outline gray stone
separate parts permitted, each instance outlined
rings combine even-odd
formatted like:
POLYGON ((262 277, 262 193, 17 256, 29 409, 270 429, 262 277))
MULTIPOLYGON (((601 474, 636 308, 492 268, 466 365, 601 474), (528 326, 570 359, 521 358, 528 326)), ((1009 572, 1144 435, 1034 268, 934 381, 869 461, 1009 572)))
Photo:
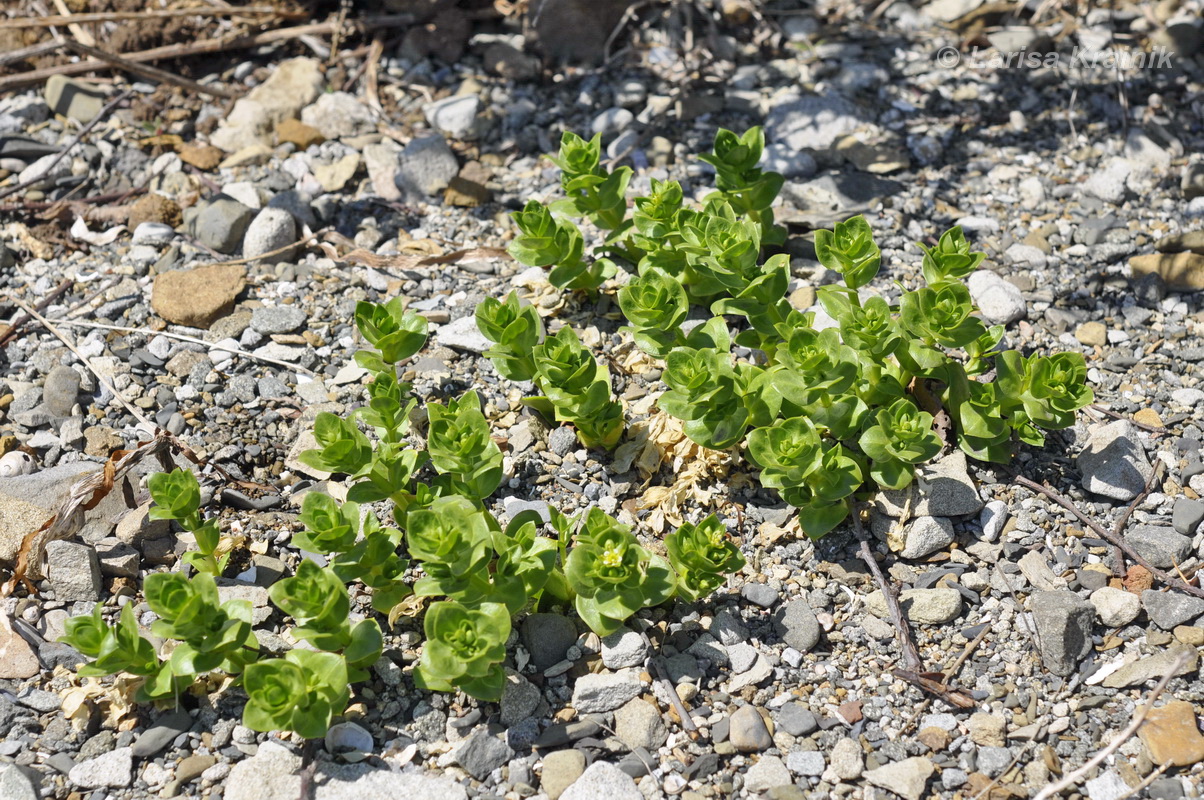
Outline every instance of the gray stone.
POLYGON ((39 800, 39 793, 28 776, 17 766, 12 764, 0 765, 0 799, 5 800, 39 800))
POLYGON ((740 752, 761 752, 773 746, 773 739, 765 723, 765 719, 757 708, 751 705, 744 705, 737 709, 729 718, 729 739, 732 745, 740 752))
MULTIPOLYGON (((448 779, 417 772, 395 772, 374 767, 367 763, 343 764, 332 761, 321 761, 318 765, 313 786, 313 800, 431 800, 468 800, 464 787, 448 779)), ((300 757, 278 743, 269 741, 259 745, 255 756, 238 762, 230 772, 225 785, 224 800, 296 800, 300 795, 300 757)))
POLYGON ((710 629, 711 635, 717 638, 722 645, 728 646, 748 640, 750 634, 739 615, 728 609, 724 609, 715 614, 710 629))
MULTIPOLYGON (((503 507, 506 514, 511 520, 524 512, 533 511, 538 514, 545 524, 550 521, 550 507, 548 503, 542 500, 528 501, 511 496, 506 496, 503 500, 503 507)), ((511 437, 511 444, 515 441, 511 437)))
POLYGON ((519 723, 533 714, 543 698, 539 688, 535 686, 518 672, 506 668, 506 678, 500 703, 500 719, 503 726, 510 727, 519 723))
POLYGON ((192 717, 185 711, 178 711, 163 716, 137 738, 131 749, 132 755, 138 758, 144 758, 155 755, 169 744, 180 734, 189 730, 193 723, 192 717))
POLYGON ((53 75, 47 81, 44 88, 44 95, 48 106, 56 114, 60 114, 81 123, 90 123, 106 104, 107 98, 105 91, 98 85, 87 81, 70 78, 60 75, 53 75))
POLYGON ((1105 425, 1096 425, 1091 428, 1087 445, 1077 458, 1077 465, 1082 475, 1081 484, 1087 491, 1121 501, 1131 501, 1143 491, 1152 471, 1138 438, 1137 429, 1127 420, 1119 420, 1105 425))
POLYGON ((140 565, 140 555, 137 549, 111 536, 96 543, 96 553, 102 575, 108 577, 116 577, 137 578, 140 565))
POLYGON ((1145 684, 1146 682, 1159 679, 1171 670, 1180 655, 1185 657, 1184 663, 1173 675, 1187 675, 1196 672, 1199 662, 1199 653, 1197 648, 1174 640, 1166 649, 1151 656, 1142 656, 1135 661, 1126 664, 1119 669, 1105 677, 1102 683, 1105 688, 1123 688, 1145 684))
POLYGON ((341 755, 348 756, 347 760, 355 760, 348 754, 365 754, 373 752, 375 742, 371 733, 365 728, 354 722, 341 722, 330 726, 324 738, 324 742, 327 752, 333 755, 341 755))
POLYGON ((586 757, 584 752, 576 749, 570 749, 551 752, 543 758, 543 768, 540 778, 540 787, 550 800, 558 800, 566 789, 584 773, 586 765, 586 757))
POLYGON ((664 744, 668 736, 668 731, 658 710, 646 701, 636 697, 615 711, 615 733, 618 739, 632 750, 641 747, 654 752, 664 744))
POLYGON ((1177 532, 1186 536, 1194 536, 1197 529, 1204 520, 1204 501, 1181 497, 1176 499, 1172 514, 1172 525, 1177 532))
POLYGON ((924 557, 948 547, 954 541, 955 535, 952 523, 948 518, 927 516, 922 516, 913 520, 907 527, 904 547, 900 555, 904 558, 915 559, 924 557))
POLYGON ((1100 169, 1094 170, 1082 185, 1083 191, 1087 194, 1112 205, 1119 205, 1124 201, 1126 194, 1126 183, 1133 169, 1132 165, 1127 159, 1116 157, 1111 159, 1100 169))
POLYGON ((945 457, 916 469, 916 479, 908 488, 897 491, 883 491, 874 496, 874 508, 880 512, 894 518, 904 517, 904 509, 908 507, 910 516, 958 517, 979 513, 984 507, 977 490, 968 474, 966 456, 961 451, 955 451, 945 457))
POLYGON ((492 343, 482 335, 476 324, 475 316, 469 315, 453 321, 440 327, 434 336, 436 344, 460 350, 464 350, 475 353, 483 353, 492 347, 492 343))
POLYGON ((786 766, 792 773, 808 777, 820 777, 826 769, 826 762, 823 753, 818 751, 795 750, 789 753, 786 758, 786 766))
POLYGON ((463 139, 476 138, 483 130, 478 117, 481 101, 477 95, 461 95, 446 98, 426 105, 423 110, 426 118, 431 127, 454 138, 463 139))
POLYGON ((1007 325, 1025 317, 1026 312, 1026 303, 1019 288, 991 271, 979 268, 968 277, 967 286, 974 301, 978 306, 986 323, 991 324, 1007 325))
POLYGON ((90 546, 70 541, 50 541, 46 547, 46 558, 48 569, 48 578, 57 600, 62 602, 85 601, 97 601, 101 590, 101 571, 96 553, 90 546))
POLYGON ((709 634, 703 634, 692 644, 687 648, 686 652, 697 659, 704 659, 714 665, 721 667, 729 665, 730 661, 726 647, 709 634))
POLYGON ((988 542, 994 542, 1002 531, 1007 521, 1009 514, 1007 504, 999 500, 993 500, 985 504, 979 516, 979 522, 982 529, 983 539, 988 542))
POLYGON ((1108 770, 1084 783, 1088 800, 1121 800, 1132 795, 1131 789, 1122 777, 1113 770, 1108 770))
POLYGON ((765 122, 767 138, 773 142, 783 144, 793 150, 814 149, 828 149, 840 137, 871 122, 867 114, 858 106, 834 93, 783 98, 775 103, 765 122))
POLYGON ((829 757, 829 767, 825 774, 830 773, 835 780, 842 781, 854 781, 862 775, 864 768, 864 756, 861 746, 854 738, 842 738, 833 747, 829 757))
POLYGON ((1127 543, 1140 555, 1150 562, 1153 566, 1161 568, 1171 568, 1183 562, 1192 552, 1192 539, 1175 532, 1174 528, 1151 525, 1141 525, 1128 530, 1124 536, 1127 543))
POLYGON ((1141 601, 1150 620, 1161 629, 1169 631, 1180 625, 1187 623, 1204 614, 1204 599, 1173 591, 1162 592, 1150 589, 1142 592, 1141 601))
POLYGON ((1030 608, 1036 625, 1039 648, 1044 666, 1056 675, 1067 676, 1074 672, 1080 660, 1090 652, 1092 645, 1091 632, 1095 619, 1095 608, 1070 590, 1035 592, 1029 598, 1030 608))
POLYGON ((543 669, 553 666, 563 660, 569 647, 574 645, 577 639, 577 631, 572 621, 566 617, 559 614, 535 613, 522 620, 521 637, 536 667, 543 669))
POLYGON ((302 110, 301 119, 303 123, 319 130, 326 139, 336 139, 355 136, 375 131, 376 124, 371 110, 352 95, 345 92, 340 91, 321 94, 316 101, 302 110))
POLYGON ((601 639, 601 653, 603 664, 609 669, 619 669, 643 666, 644 662, 648 655, 649 649, 648 643, 644 636, 627 628, 623 628, 601 639))
POLYGON ((632 777, 614 765, 603 760, 594 763, 560 795, 560 800, 598 800, 602 798, 609 800, 645 800, 632 777))
POLYGON ((634 121, 634 115, 630 110, 623 108, 610 108, 601 112, 594 117, 591 126, 592 133, 601 134, 605 141, 622 131, 634 121))
POLYGON ((798 702, 789 702, 780 708, 775 717, 777 726, 785 732, 793 736, 806 736, 814 732, 818 727, 818 723, 812 711, 806 706, 798 702))
POLYGON ((1131 623, 1141 611, 1141 601, 1138 596, 1125 590, 1105 586, 1094 591, 1090 596, 1089 600, 1096 610, 1101 624, 1111 628, 1121 628, 1131 623))
MULTIPOLYGON (((934 625, 947 623, 959 616, 962 610, 962 595, 954 588, 934 588, 932 589, 908 589, 899 593, 900 606, 904 614, 910 622, 922 625, 934 625)), ((867 608, 874 614, 883 619, 890 619, 890 613, 882 593, 879 589, 866 597, 867 608)))
POLYGON ((57 155, 47 155, 35 161, 20 172, 17 177, 17 182, 21 184, 27 184, 29 188, 38 189, 46 188, 52 185, 57 181, 71 175, 71 164, 69 159, 63 159, 57 160, 57 155))
POLYGON ((61 364, 54 367, 47 375, 43 389, 43 405, 49 413, 57 417, 68 417, 72 412, 72 408, 76 404, 81 382, 80 374, 71 367, 61 364))
POLYGON ((933 763, 926 757, 913 757, 864 772, 863 778, 870 783, 895 793, 908 800, 919 800, 923 797, 928 782, 935 770, 933 763))
POLYGON ((132 748, 122 747, 75 765, 68 774, 68 781, 80 789, 122 788, 127 786, 133 781, 133 763, 132 748))
POLYGON ((514 752, 504 741, 484 731, 473 734, 456 752, 456 761, 465 771, 478 780, 485 780, 494 771, 506 763, 514 756, 514 752))
MULTIPOLYGON (((285 209, 274 207, 269 207, 261 210, 246 228, 242 245, 243 256, 251 260, 293 244, 297 241, 297 227, 295 217, 285 209)), ((277 262, 288 261, 292 251, 287 250, 269 257, 277 262)))
POLYGON ((446 188, 459 171, 459 162, 442 135, 434 134, 413 139, 398 156, 398 186, 406 193, 415 197, 434 196, 446 188))
POLYGON ((764 792, 777 787, 793 785, 793 780, 788 769, 781 759, 775 756, 763 756, 751 767, 745 772, 745 789, 750 792, 764 792))
POLYGON ((192 234, 205 245, 223 254, 232 254, 243 243, 244 235, 255 216, 255 211, 230 197, 219 194, 214 200, 203 205, 191 223, 192 234))
POLYGON ((577 447, 577 438, 572 429, 567 426, 560 426, 550 432, 548 440, 548 450, 558 456, 563 457, 577 447))
POLYGON ((401 148, 389 138, 379 143, 366 145, 362 152, 372 189, 379 196, 387 200, 400 200, 404 196, 400 185, 401 181, 399 159, 401 148))
POLYGON ((1013 762, 1013 754, 1009 748, 1000 746, 983 746, 978 748, 977 769, 988 777, 994 778, 1002 774, 1013 762))
POLYGON ((251 316, 250 327, 255 331, 264 335, 293 332, 306 323, 308 314, 301 307, 290 305, 279 305, 277 306, 267 306, 255 309, 251 316))
POLYGON ((797 599, 790 602, 777 612, 774 618, 774 628, 785 643, 802 653, 808 652, 818 643, 820 636, 820 625, 813 610, 804 599, 797 599))
POLYGON ((728 655, 733 673, 738 674, 745 672, 751 668, 759 655, 756 648, 746 642, 742 642, 731 646, 727 649, 728 655))
POLYGON ((767 584, 761 583, 746 583, 742 588, 741 593, 742 597, 752 603, 762 608, 770 608, 778 602, 780 596, 778 591, 767 584))
POLYGON ((614 710, 643 693, 645 686, 636 673, 630 670, 625 670, 617 673, 602 673, 585 675, 577 679, 573 693, 572 704, 579 714, 600 713, 614 710))

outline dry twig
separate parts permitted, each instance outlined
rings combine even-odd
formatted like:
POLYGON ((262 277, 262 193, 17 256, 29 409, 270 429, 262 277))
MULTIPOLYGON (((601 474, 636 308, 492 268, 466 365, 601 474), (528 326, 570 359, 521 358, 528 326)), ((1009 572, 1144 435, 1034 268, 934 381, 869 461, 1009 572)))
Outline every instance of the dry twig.
POLYGON ((16 29, 57 26, 67 24, 87 24, 113 21, 155 19, 188 16, 275 16, 287 19, 300 19, 308 16, 302 12, 290 12, 268 6, 255 6, 241 7, 221 6, 209 8, 201 7, 170 9, 150 9, 133 12, 105 12, 70 14, 50 16, 29 16, 0 20, 0 29, 16 29))
POLYGON ((107 63, 119 70, 150 80, 177 86, 196 93, 227 99, 234 99, 238 97, 238 93, 221 87, 204 85, 192 80, 158 68, 142 64, 82 43, 68 40, 63 43, 67 48, 80 55, 94 58, 107 63))
POLYGON ((909 623, 901 608, 898 598, 893 586, 885 577, 873 554, 868 536, 861 521, 859 509, 855 506, 851 515, 855 534, 860 543, 859 555, 867 565, 882 591, 896 629, 897 636, 906 671, 913 673, 924 673, 923 664, 912 638, 909 623))

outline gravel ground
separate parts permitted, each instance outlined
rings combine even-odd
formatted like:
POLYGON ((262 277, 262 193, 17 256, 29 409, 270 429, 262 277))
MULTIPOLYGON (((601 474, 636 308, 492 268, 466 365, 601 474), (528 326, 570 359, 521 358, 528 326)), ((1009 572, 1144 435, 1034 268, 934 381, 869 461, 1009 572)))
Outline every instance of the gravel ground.
MULTIPOLYGON (((1030 24, 977 16, 973 0, 941 0, 919 9, 897 2, 873 26, 811 11, 775 12, 746 25, 739 2, 715 12, 703 70, 671 21, 650 20, 605 69, 541 69, 537 53, 506 27, 475 34, 456 63, 385 50, 375 96, 364 79, 340 93, 315 56, 268 52, 201 81, 250 91, 231 108, 135 82, 134 106, 116 110, 47 173, 51 158, 107 101, 106 84, 60 80, 0 99, 0 188, 41 177, 0 212, 1 317, 67 286, 43 310, 79 352, 33 323, 11 332, 0 355, 0 565, 10 566, 22 538, 47 518, 74 481, 149 433, 105 385, 235 479, 273 487, 265 493, 214 480, 210 507, 241 540, 222 592, 252 600, 264 649, 288 648, 264 587, 296 565, 297 494, 330 483, 295 460, 319 411, 344 412, 362 403, 364 372, 352 364, 354 302, 403 296, 431 321, 431 340, 406 368, 420 399, 442 399, 475 387, 505 448, 506 479, 492 501, 500 517, 546 503, 568 512, 599 505, 654 545, 679 522, 717 511, 740 540, 749 566, 707 601, 650 610, 604 641, 556 615, 528 615, 509 644, 509 686, 499 705, 415 689, 410 673, 421 647, 420 622, 404 616, 386 635, 385 654, 318 756, 317 797, 814 798, 1028 797, 1086 761, 1125 728, 1179 654, 1187 660, 1159 698, 1152 721, 1064 796, 1094 799, 1199 797, 1204 765, 1198 654, 1204 643, 1204 600, 1166 587, 1054 502, 1018 485, 1009 471, 951 455, 929 468, 910 497, 879 497, 870 522, 885 571, 900 586, 922 658, 973 697, 973 708, 950 707, 891 674, 900 658, 888 612, 846 525, 814 544, 799 534, 793 512, 738 459, 694 447, 656 406, 661 368, 621 334, 611 286, 595 300, 563 293, 501 253, 512 233, 507 212, 558 194, 558 171, 545 159, 564 129, 602 133, 608 155, 634 167, 633 190, 669 176, 698 198, 712 185, 708 167, 685 157, 707 149, 717 127, 766 126, 769 166, 788 176, 777 217, 791 229, 792 302, 804 309, 834 276, 816 263, 809 230, 864 212, 885 257, 876 291, 918 282, 919 242, 959 223, 989 258, 971 288, 985 318, 1004 325, 1013 348, 1084 353, 1098 404, 1013 465, 1018 474, 1054 487, 1107 530, 1152 483, 1123 528, 1126 541, 1151 564, 1191 578, 1204 556, 1203 390, 1204 184, 1200 4, 1194 0, 1030 24), (582 450, 569 429, 549 429, 522 409, 523 388, 496 375, 470 317, 477 302, 517 288, 556 326, 569 323, 608 365, 627 413, 628 439, 612 454, 582 450), (1118 73, 1082 56, 1112 47, 1171 53, 1167 65, 1118 73), (691 739, 647 660, 662 664, 699 732, 691 739), (991 58, 1019 50, 1062 57, 1034 68, 1002 67, 991 58), (331 754, 351 745, 372 755, 356 764, 331 754), (150 190, 93 207, 72 200, 150 190), (323 228, 322 244, 287 248, 323 228)), ((14 631, 0 633, 0 798, 297 797, 300 742, 242 728, 240 691, 202 684, 176 708, 130 707, 122 681, 77 679, 78 654, 56 641, 68 617, 131 603, 145 621, 139 578, 174 566, 190 542, 146 517, 146 498, 134 484, 89 511, 77 537, 49 548, 47 578, 3 601, 14 631)))

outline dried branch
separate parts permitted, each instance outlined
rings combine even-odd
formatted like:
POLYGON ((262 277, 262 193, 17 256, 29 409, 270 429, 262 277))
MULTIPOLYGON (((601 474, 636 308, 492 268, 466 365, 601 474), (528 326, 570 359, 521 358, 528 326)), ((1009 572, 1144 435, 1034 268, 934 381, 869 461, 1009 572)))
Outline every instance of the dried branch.
POLYGON ((207 86, 192 80, 158 68, 142 64, 82 43, 68 40, 63 42, 64 46, 82 56, 88 56, 109 64, 119 70, 150 80, 177 86, 195 93, 208 95, 225 99, 237 99, 239 93, 216 86, 207 86))
POLYGON ((257 6, 239 7, 221 6, 211 8, 201 7, 174 9, 147 10, 134 12, 103 12, 17 18, 0 20, 0 29, 18 29, 57 26, 67 24, 82 24, 129 20, 141 20, 149 18, 166 18, 186 16, 276 16, 288 19, 300 19, 308 16, 302 12, 290 12, 268 6, 257 6))
POLYGON ((896 629, 897 636, 906 671, 913 673, 924 673, 923 663, 913 642, 909 623, 901 608, 898 597, 892 584, 885 578, 871 550, 869 538, 863 526, 858 508, 854 507, 851 515, 855 534, 860 543, 859 552, 861 558, 866 563, 882 591, 896 629))

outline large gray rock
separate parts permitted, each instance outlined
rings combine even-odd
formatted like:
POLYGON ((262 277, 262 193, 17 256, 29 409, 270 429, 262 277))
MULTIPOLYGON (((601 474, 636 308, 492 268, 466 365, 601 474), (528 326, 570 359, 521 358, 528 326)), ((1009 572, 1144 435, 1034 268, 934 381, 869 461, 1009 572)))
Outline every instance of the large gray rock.
POLYGON ((1150 477, 1152 469, 1138 439, 1137 430, 1128 420, 1118 420, 1109 424, 1092 426, 1087 445, 1077 458, 1077 465, 1082 475, 1081 486, 1088 491, 1121 501, 1131 501, 1141 493, 1150 477))
POLYGON ((63 364, 59 364, 53 368, 47 376, 43 389, 43 404, 48 412, 57 417, 65 417, 70 415, 77 399, 81 383, 80 374, 72 368, 63 364))
POLYGON ((643 693, 645 685, 633 670, 626 670, 616 673, 602 673, 585 675, 579 678, 574 687, 572 703, 578 714, 600 713, 614 710, 643 693))
MULTIPOLYGON (((243 238, 242 247, 243 256, 251 260, 293 244, 297 241, 297 227, 293 215, 283 208, 269 207, 260 211, 246 228, 243 238)), ((287 250, 270 257, 277 262, 288 261, 293 250, 287 250)))
POLYGON ((886 789, 908 800, 920 800, 924 795, 927 784, 936 768, 928 757, 913 757, 879 767, 865 772, 863 776, 869 783, 886 789))
POLYGON ((967 281, 967 285, 973 299, 980 309, 985 322, 992 325, 1007 325, 1024 317, 1026 313, 1026 304, 1020 289, 989 270, 981 269, 971 274, 967 281))
POLYGON ((413 139, 403 150, 397 160, 398 168, 397 183, 403 191, 417 199, 426 196, 434 196, 446 188, 459 171, 459 162, 442 135, 434 134, 413 139))
POLYGON ((563 660, 569 647, 575 644, 578 634, 572 621, 566 617, 558 614, 536 613, 528 616, 523 622, 521 630, 521 637, 535 665, 542 669, 549 667, 563 660))
POLYGON ((46 546, 46 556, 49 582, 55 594, 55 599, 61 602, 98 601, 101 588, 101 575, 98 557, 94 549, 86 545, 69 541, 51 541, 46 546))
POLYGON ((480 731, 474 734, 462 744, 456 754, 456 761, 464 770, 478 780, 484 780, 496 769, 508 762, 514 755, 514 751, 501 739, 484 731, 480 731))
POLYGON ((1080 660, 1090 652, 1092 646, 1091 633, 1096 613, 1093 606, 1070 590, 1033 593, 1029 599, 1031 611, 1036 624, 1039 648, 1044 666, 1056 675, 1067 676, 1074 672, 1080 660))
POLYGON ((26 535, 38 529, 57 511, 60 504, 66 499, 73 484, 100 469, 100 465, 86 461, 60 465, 27 475, 0 478, 0 562, 12 564, 26 535))
POLYGON ((543 770, 540 777, 540 787, 550 800, 558 800, 566 789, 576 781, 585 771, 586 763, 586 757, 584 752, 576 749, 554 751, 543 758, 543 770))
POLYGON ((898 491, 883 491, 875 495, 873 502, 876 510, 893 518, 903 517, 906 509, 911 516, 956 517, 979 513, 984 506, 977 490, 968 474, 966 456, 960 451, 954 451, 945 457, 917 469, 916 478, 909 487, 898 491))
POLYGON ((869 115, 857 105, 835 94, 830 93, 823 95, 812 95, 784 98, 776 103, 766 119, 765 125, 767 137, 770 141, 784 144, 794 150, 811 149, 828 149, 838 138, 872 122, 869 115))
MULTIPOLYGON (((376 768, 365 763, 347 764, 323 761, 319 763, 313 784, 314 800, 445 800, 467 800, 466 789, 451 780, 413 772, 402 773, 376 768)), ((296 800, 300 795, 300 757, 276 742, 266 742, 258 747, 258 754, 235 765, 228 776, 224 797, 228 800, 296 800)))
POLYGON ((1150 589, 1142 592, 1141 601, 1150 620, 1164 630, 1169 631, 1180 625, 1184 624, 1204 615, 1204 599, 1173 591, 1162 592, 1150 589))
MULTIPOLYGON (((899 596, 901 610, 911 623, 922 625, 944 624, 958 617, 962 610, 962 595, 954 588, 932 588, 930 589, 911 589, 902 591, 899 596)), ((866 599, 867 608, 879 618, 890 619, 888 606, 881 590, 869 594, 866 599)))
POLYGON ((13 764, 0 765, 0 797, 4 800, 39 800, 39 794, 29 777, 20 768, 13 764))
POLYGON ((74 786, 84 789, 113 788, 124 788, 133 781, 133 760, 131 748, 123 747, 77 764, 68 772, 68 779, 74 786))
POLYGON ((635 698, 618 709, 615 713, 615 732, 618 739, 633 750, 641 747, 653 752, 664 744, 668 736, 668 731, 658 710, 643 699, 635 698))
POLYGON ((773 623, 775 629, 785 643, 802 653, 808 652, 817 644, 820 637, 820 627, 814 611, 804 599, 796 599, 787 604, 775 615, 773 623))
POLYGON ((376 124, 371 110, 352 95, 348 93, 339 91, 320 95, 316 102, 302 110, 301 121, 319 130, 326 139, 335 139, 363 134, 375 130, 376 124))
POLYGON ((102 87, 90 82, 54 74, 47 80, 44 90, 47 105, 57 114, 61 114, 81 123, 88 123, 100 112, 107 102, 106 94, 102 87))
POLYGON ((1154 525, 1139 525, 1125 532, 1125 540, 1136 552, 1156 567, 1168 569, 1180 564, 1188 558, 1192 551, 1192 539, 1176 532, 1173 528, 1154 525))
POLYGON ((204 205, 192 221, 192 234, 205 245, 223 254, 233 254, 242 243, 246 232, 255 215, 255 211, 247 206, 225 195, 219 195, 210 202, 204 205))

